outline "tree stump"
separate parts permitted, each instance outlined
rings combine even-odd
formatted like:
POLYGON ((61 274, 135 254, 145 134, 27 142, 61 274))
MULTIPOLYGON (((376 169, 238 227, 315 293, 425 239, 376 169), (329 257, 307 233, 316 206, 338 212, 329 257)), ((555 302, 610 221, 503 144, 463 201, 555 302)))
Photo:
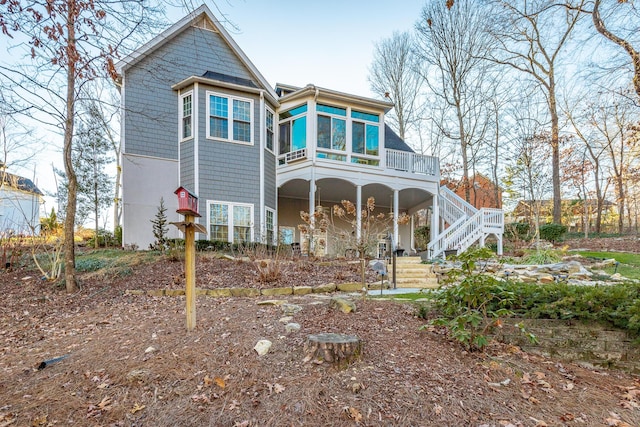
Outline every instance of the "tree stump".
POLYGON ((362 341, 356 336, 332 333, 323 333, 321 334, 309 335, 304 347, 305 355, 303 361, 307 362, 312 360, 316 363, 320 363, 327 362, 336 365, 343 366, 348 364, 353 360, 359 357, 362 351, 362 341))

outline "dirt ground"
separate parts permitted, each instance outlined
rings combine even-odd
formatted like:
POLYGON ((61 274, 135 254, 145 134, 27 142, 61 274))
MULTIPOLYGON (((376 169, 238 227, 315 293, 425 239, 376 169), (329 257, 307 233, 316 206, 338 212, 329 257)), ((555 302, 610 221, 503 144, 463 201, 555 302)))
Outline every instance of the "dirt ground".
MULTIPOLYGON (((131 274, 119 277, 85 273, 80 276, 82 289, 73 295, 35 278, 34 272, 21 269, 0 273, 0 426, 389 426, 640 426, 640 377, 622 372, 590 369, 525 353, 515 347, 496 344, 484 353, 467 353, 436 329, 419 330, 426 321, 415 317, 415 307, 407 303, 354 299, 358 310, 346 314, 329 307, 327 294, 279 298, 302 308, 287 321, 300 324, 300 330, 288 332, 281 305, 260 305, 266 298, 223 298, 197 297, 197 329, 186 332, 184 297, 156 297, 125 295, 125 289, 151 289, 183 286, 181 264, 164 260, 134 267, 131 274), (332 332, 359 336, 364 346, 360 359, 341 369, 322 363, 304 362, 304 345, 309 334, 332 332), (260 357, 253 347, 263 338, 273 342, 270 352, 260 357), (42 361, 66 355, 65 359, 37 370, 42 361)), ((198 287, 260 286, 255 270, 247 263, 205 258, 198 260, 198 287)), ((289 264, 284 283, 305 284, 352 281, 358 270, 351 265, 307 265, 289 264)))

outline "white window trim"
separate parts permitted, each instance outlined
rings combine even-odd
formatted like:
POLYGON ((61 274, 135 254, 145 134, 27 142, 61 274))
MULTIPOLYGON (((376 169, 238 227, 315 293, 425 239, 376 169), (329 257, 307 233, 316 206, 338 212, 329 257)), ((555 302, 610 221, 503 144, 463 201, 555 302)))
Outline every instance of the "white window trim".
POLYGON ((243 145, 254 145, 254 125, 255 121, 254 106, 254 100, 250 98, 245 98, 213 91, 206 91, 206 139, 220 141, 243 145), (211 115, 210 106, 210 96, 216 96, 228 99, 228 112, 229 116, 227 117, 228 131, 228 138, 224 138, 214 137, 210 135, 210 119, 211 115), (239 141, 233 139, 233 100, 236 100, 250 103, 250 141, 239 141))
POLYGON ((250 215, 251 221, 250 226, 250 241, 255 242, 254 231, 254 204, 232 202, 215 200, 207 200, 207 209, 206 213, 207 217, 207 237, 211 239, 210 231, 211 219, 210 209, 213 204, 228 205, 228 224, 227 222, 228 231, 227 242, 234 243, 233 234, 234 225, 233 220, 233 209, 235 206, 242 207, 250 207, 250 215))
POLYGON ((265 149, 271 153, 275 154, 276 150, 276 147, 278 143, 277 136, 277 132, 278 125, 276 113, 269 107, 265 106, 266 111, 272 114, 273 118, 272 122, 273 130, 272 128, 273 138, 273 142, 272 140, 273 146, 271 150, 267 146, 267 140, 266 138, 268 134, 268 130, 266 124, 267 115, 265 112, 265 121, 264 125, 265 133, 265 149))
POLYGON ((179 100, 179 138, 180 142, 186 141, 194 138, 194 100, 193 91, 190 91, 180 95, 179 100), (191 135, 184 138, 183 131, 184 98, 189 97, 187 96, 191 96, 191 115, 190 119, 191 123, 191 135))

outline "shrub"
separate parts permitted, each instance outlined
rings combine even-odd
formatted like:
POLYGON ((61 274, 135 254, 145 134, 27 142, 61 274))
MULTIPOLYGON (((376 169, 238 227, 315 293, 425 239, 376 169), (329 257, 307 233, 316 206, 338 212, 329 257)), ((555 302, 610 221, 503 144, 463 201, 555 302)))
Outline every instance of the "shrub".
POLYGON ((504 235, 505 238, 511 241, 529 241, 532 237, 530 233, 530 224, 525 222, 512 222, 514 223, 505 224, 504 235))
POLYGON ((567 231, 567 227, 560 224, 551 223, 545 224, 539 227, 540 238, 554 243, 562 240, 564 236, 567 231))

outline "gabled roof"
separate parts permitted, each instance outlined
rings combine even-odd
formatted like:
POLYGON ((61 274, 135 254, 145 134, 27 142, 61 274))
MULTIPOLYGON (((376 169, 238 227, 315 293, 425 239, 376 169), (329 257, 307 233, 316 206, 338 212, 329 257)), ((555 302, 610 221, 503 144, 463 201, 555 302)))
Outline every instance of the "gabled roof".
POLYGON ((390 149, 409 152, 413 152, 415 151, 391 129, 389 125, 385 123, 385 148, 390 149))
POLYGON ((0 180, 2 180, 5 185, 11 188, 30 193, 42 196, 44 195, 30 179, 26 178, 6 172, 0 172, 0 180))
POLYGON ((180 33, 195 24, 202 22, 209 26, 220 34, 222 38, 260 84, 262 89, 266 91, 275 99, 277 99, 277 95, 264 77, 246 55, 240 48, 217 18, 205 4, 203 4, 195 10, 182 18, 182 19, 142 46, 129 54, 116 64, 116 70, 120 75, 125 71, 146 57, 180 33))

